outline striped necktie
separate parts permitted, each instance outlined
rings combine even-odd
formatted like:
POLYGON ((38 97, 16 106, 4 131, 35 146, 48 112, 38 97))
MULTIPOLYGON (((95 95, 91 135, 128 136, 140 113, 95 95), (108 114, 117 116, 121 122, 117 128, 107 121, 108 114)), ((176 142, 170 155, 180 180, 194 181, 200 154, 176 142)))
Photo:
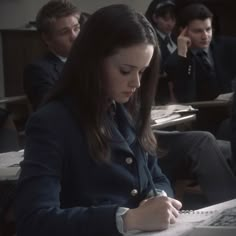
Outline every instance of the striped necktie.
POLYGON ((211 65, 210 60, 206 51, 202 50, 198 51, 200 52, 196 52, 198 53, 196 54, 199 59, 200 59, 202 63, 205 68, 206 69, 212 73, 214 72, 214 68, 212 64, 211 65))

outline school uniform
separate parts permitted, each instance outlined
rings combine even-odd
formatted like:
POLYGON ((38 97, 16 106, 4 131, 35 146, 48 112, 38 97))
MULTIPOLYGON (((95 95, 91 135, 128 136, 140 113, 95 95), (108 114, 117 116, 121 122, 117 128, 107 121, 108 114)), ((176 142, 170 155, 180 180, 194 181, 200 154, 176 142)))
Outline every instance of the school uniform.
POLYGON ((158 42, 160 49, 160 75, 157 88, 156 96, 155 100, 157 104, 165 104, 169 102, 170 101, 169 84, 168 86, 169 81, 168 77, 165 71, 164 70, 164 66, 166 62, 169 57, 176 49, 176 41, 173 35, 172 34, 168 35, 165 34, 161 32, 156 28, 155 29, 156 33, 158 42))
POLYGON ((132 208, 137 207, 152 189, 150 181, 147 175, 145 166, 146 164, 157 189, 163 190, 170 196, 174 196, 169 182, 158 166, 156 157, 148 155, 141 147, 136 137, 135 129, 130 121, 123 105, 117 105, 115 118, 109 115, 105 117, 113 138, 108 142, 111 149, 111 161, 102 163, 94 160, 90 155, 83 127, 77 124, 71 113, 68 103, 61 102, 52 102, 44 106, 35 112, 29 121, 26 130, 25 159, 21 165, 22 170, 18 185, 16 204, 17 226, 17 236, 38 236, 65 235, 76 236, 81 235, 86 236, 101 235, 106 236, 119 235, 116 224, 116 212, 119 207, 125 207, 132 208))
POLYGON ((24 71, 24 90, 27 96, 28 97, 34 111, 40 105, 44 98, 47 94, 54 86, 59 79, 64 63, 62 59, 54 54, 50 52, 45 55, 45 56, 34 62, 26 66, 25 70, 24 71))
POLYGON ((189 102, 207 100, 211 100, 217 97, 219 94, 224 93, 231 92, 232 88, 231 81, 235 78, 236 74, 236 65, 235 61, 236 55, 236 39, 228 37, 218 37, 213 40, 208 50, 209 54, 209 60, 212 65, 212 70, 207 67, 203 60, 196 55, 198 54, 189 49, 186 58, 182 57, 177 54, 177 51, 170 56, 165 66, 165 71, 167 72, 168 76, 174 85, 174 92, 176 97, 179 102, 189 102))

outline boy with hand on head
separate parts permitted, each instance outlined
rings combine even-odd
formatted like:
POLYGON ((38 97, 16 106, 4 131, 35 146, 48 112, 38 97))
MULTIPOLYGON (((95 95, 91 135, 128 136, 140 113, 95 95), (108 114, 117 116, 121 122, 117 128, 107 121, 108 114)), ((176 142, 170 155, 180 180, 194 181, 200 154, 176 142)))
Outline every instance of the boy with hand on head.
POLYGON ((173 84, 174 92, 178 102, 189 102, 205 100, 212 100, 222 93, 232 92, 232 87, 231 82, 236 74, 236 66, 235 62, 236 52, 236 39, 228 37, 213 37, 213 30, 212 26, 213 16, 212 12, 203 4, 196 3, 194 4, 189 4, 181 10, 178 19, 181 32, 180 33, 177 40, 177 50, 169 57, 165 66, 165 70, 167 73, 173 84))

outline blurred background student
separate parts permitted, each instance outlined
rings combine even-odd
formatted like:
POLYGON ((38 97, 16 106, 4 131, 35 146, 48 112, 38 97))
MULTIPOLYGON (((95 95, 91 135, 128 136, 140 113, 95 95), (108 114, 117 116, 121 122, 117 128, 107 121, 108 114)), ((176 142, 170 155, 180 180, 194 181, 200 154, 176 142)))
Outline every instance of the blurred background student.
POLYGON ((24 90, 32 106, 33 110, 37 109, 49 91, 52 89, 59 79, 63 67, 73 43, 80 30, 80 25, 79 21, 80 15, 77 7, 69 1, 55 0, 57 1, 50 1, 43 6, 39 11, 36 18, 36 26, 42 40, 49 51, 43 57, 33 62, 26 67, 24 71, 24 90))
POLYGON ((164 65, 169 56, 177 49, 176 42, 176 38, 173 32, 175 28, 176 20, 176 5, 174 0, 153 0, 150 4, 145 14, 147 18, 151 23, 155 30, 161 52, 161 68, 160 73, 161 75, 158 84, 155 100, 156 104, 165 104, 171 102, 175 102, 175 98, 172 92, 172 85, 167 76, 164 70, 164 65))

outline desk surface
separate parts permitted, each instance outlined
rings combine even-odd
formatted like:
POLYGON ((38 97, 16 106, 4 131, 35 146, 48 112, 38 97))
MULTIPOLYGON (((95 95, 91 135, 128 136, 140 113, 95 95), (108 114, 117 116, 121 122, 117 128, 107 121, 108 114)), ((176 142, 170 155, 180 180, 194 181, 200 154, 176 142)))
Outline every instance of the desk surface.
POLYGON ((184 104, 186 105, 190 105, 196 108, 213 107, 226 107, 231 105, 232 103, 232 101, 220 100, 210 100, 208 101, 199 101, 187 103, 184 104))
POLYGON ((25 95, 22 95, 18 96, 4 97, 0 97, 0 104, 14 103, 15 102, 23 101, 27 100, 27 96, 25 95))
POLYGON ((195 119, 196 121, 196 114, 189 114, 191 115, 186 115, 170 120, 169 120, 165 122, 156 124, 152 124, 152 128, 155 129, 161 129, 169 127, 178 125, 194 121, 195 119))

